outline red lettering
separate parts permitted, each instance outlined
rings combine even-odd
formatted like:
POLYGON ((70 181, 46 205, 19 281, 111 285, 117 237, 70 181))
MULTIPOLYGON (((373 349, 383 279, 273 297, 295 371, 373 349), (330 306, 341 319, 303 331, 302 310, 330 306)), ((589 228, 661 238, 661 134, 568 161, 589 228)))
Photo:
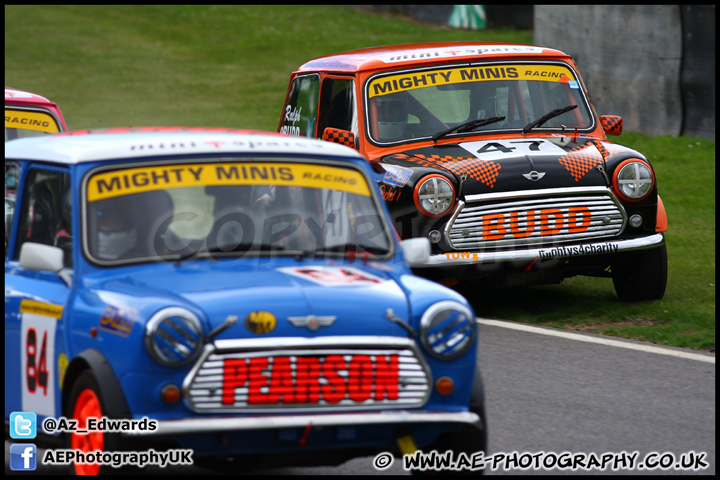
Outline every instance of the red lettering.
POLYGON ((341 355, 330 355, 324 360, 322 369, 325 378, 330 383, 322 386, 323 399, 329 403, 336 403, 345 398, 347 387, 344 378, 338 374, 338 370, 347 370, 347 364, 341 355))
POLYGON ((520 230, 518 227, 518 220, 519 212, 512 212, 510 215, 511 218, 510 223, 510 230, 511 234, 517 238, 522 238, 527 237, 531 235, 535 228, 535 210, 531 210, 526 212, 526 226, 525 230, 520 230))
POLYGON ((296 372, 296 382, 295 403, 318 403, 320 396, 320 385, 319 381, 320 373, 320 359, 312 357, 300 357, 297 359, 296 372))
POLYGON ((270 394, 278 396, 279 402, 286 403, 293 403, 295 399, 294 390, 294 381, 290 357, 275 357, 273 360, 269 391, 270 394))
POLYGON ((346 278, 349 284, 350 283, 357 281, 363 282, 380 283, 379 280, 364 276, 359 273, 344 269, 340 269, 340 270, 346 278))
POLYGON ((273 404, 278 403, 279 395, 271 392, 263 393, 263 387, 267 390, 268 384, 268 377, 262 372, 268 368, 269 359, 264 357, 256 357, 250 359, 249 376, 248 404, 273 404))
POLYGON ((231 405, 235 403, 235 389, 241 387, 246 383, 247 377, 247 365, 245 359, 225 359, 223 367, 222 403, 224 405, 231 405))
POLYGON ((581 206, 579 207, 569 207, 568 229, 569 233, 577 233, 585 231, 589 228, 591 221, 591 211, 586 207, 581 206), (577 220, 578 213, 581 217, 580 221, 577 220))
POLYGON ((548 235, 554 235, 558 233, 563 229, 564 223, 562 212, 558 209, 543 209, 541 212, 541 235, 545 236, 548 235), (554 217, 554 222, 551 228, 550 217, 554 217))
POLYGON ((503 225, 505 221, 505 218, 503 214, 492 214, 483 216, 483 241, 503 239, 502 238, 506 235, 507 231, 503 225), (494 224, 493 221, 497 221, 494 224))
POLYGON ((390 355, 389 357, 381 356, 376 356, 375 373, 375 393, 374 400, 379 401, 387 397, 390 401, 398 399, 398 387, 399 383, 398 364, 398 355, 390 355))
POLYGON ((302 274, 307 275, 321 282, 336 282, 338 279, 336 275, 332 272, 323 270, 303 269, 298 269, 297 272, 302 274))
POLYGON ((270 404, 318 404, 323 400, 329 404, 336 404, 348 398, 354 402, 361 403, 368 401, 399 400, 399 355, 380 355, 373 357, 366 355, 356 355, 348 363, 342 355, 329 355, 324 360, 320 357, 299 357, 283 356, 273 357, 233 358, 224 360, 221 405, 236 405, 236 389, 247 387, 247 405, 270 404))
POLYGON ((373 365, 369 356, 365 355, 357 355, 351 360, 349 368, 348 385, 348 390, 350 399, 358 403, 369 399, 372 394, 373 365))

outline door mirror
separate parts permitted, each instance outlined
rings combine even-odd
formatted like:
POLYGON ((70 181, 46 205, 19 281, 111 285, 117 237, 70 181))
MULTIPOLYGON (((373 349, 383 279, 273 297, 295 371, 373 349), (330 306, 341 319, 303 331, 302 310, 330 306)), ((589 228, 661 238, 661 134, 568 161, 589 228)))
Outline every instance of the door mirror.
POLYGON ((622 117, 618 116, 610 115, 602 116, 601 115, 600 119, 603 129, 606 134, 610 135, 617 136, 621 135, 623 128, 623 124, 622 117))
POLYGON ((45 271, 57 273, 69 287, 72 283, 70 275, 64 271, 64 251, 60 248, 43 244, 31 242, 26 242, 21 247, 19 259, 20 266, 25 269, 39 271, 45 271))
POLYGON ((430 243, 428 239, 423 237, 418 238, 412 238, 401 241, 401 247, 404 255, 410 267, 417 267, 426 266, 427 263, 430 257, 431 249, 430 243))
POLYGON ((357 148, 355 144, 355 135, 349 131, 331 127, 327 127, 323 132, 322 139, 323 140, 344 145, 353 148, 357 148))

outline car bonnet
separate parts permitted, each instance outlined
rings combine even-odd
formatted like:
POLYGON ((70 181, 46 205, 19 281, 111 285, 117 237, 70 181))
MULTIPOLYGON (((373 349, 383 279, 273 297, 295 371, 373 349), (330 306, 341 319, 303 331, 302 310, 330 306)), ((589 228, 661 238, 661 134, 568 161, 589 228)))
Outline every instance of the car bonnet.
POLYGON ((386 317, 390 309, 395 318, 409 323, 408 300, 403 290, 388 272, 389 267, 384 264, 372 265, 359 262, 343 265, 285 262, 286 266, 240 267, 230 268, 222 262, 193 261, 169 268, 143 268, 119 281, 107 283, 108 287, 120 294, 140 288, 155 297, 153 310, 163 306, 185 304, 201 310, 207 320, 206 327, 209 331, 223 324, 229 317, 236 316, 239 322, 218 335, 218 339, 244 338, 257 336, 350 335, 382 335, 407 337, 407 331, 386 317), (265 326, 258 326, 259 319, 273 319, 265 326))
POLYGON ((562 187, 608 186, 605 175, 597 166, 605 166, 608 161, 631 156, 642 158, 637 152, 621 146, 589 137, 558 136, 491 139, 477 137, 473 139, 465 138, 455 145, 445 144, 408 150, 383 157, 383 162, 407 167, 428 167, 443 171, 460 179, 465 176, 462 189, 463 194, 467 195, 562 187))

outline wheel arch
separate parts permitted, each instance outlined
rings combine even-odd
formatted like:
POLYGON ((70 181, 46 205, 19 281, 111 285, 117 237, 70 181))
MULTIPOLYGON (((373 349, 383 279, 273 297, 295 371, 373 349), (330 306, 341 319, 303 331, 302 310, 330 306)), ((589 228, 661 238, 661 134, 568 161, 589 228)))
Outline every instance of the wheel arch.
POLYGON ((106 416, 113 418, 133 418, 119 382, 107 359, 98 350, 90 348, 84 351, 74 358, 68 367, 63 380, 61 406, 63 415, 67 413, 69 399, 72 386, 83 371, 90 370, 99 385, 101 400, 106 408, 106 416))

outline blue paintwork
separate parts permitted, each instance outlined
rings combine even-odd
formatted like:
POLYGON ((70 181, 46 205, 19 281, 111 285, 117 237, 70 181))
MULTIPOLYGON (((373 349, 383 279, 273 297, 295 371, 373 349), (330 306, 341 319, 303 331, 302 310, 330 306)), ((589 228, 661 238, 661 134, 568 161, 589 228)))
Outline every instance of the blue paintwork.
MULTIPOLYGON (((67 287, 57 274, 22 270, 17 260, 5 258, 5 415, 28 407, 22 402, 23 376, 21 365, 20 303, 23 299, 63 306, 62 318, 56 320, 51 385, 55 399, 52 411, 38 412, 38 423, 47 416, 60 417, 63 411, 62 392, 70 386, 66 383, 61 386, 58 368, 61 356, 67 357, 70 371, 82 353, 92 349, 99 351, 107 361, 122 390, 133 417, 163 420, 214 416, 193 412, 183 401, 169 406, 160 400, 160 390, 170 382, 180 386, 193 365, 170 368, 159 364, 151 358, 143 342, 146 322, 154 313, 167 306, 182 306, 194 312, 201 319, 205 336, 230 315, 238 315, 240 321, 217 336, 215 340, 259 338, 244 326, 243 320, 250 311, 269 310, 277 317, 277 327, 261 338, 359 336, 410 337, 405 329, 384 317, 388 309, 419 333, 422 313, 438 301, 452 300, 470 308, 460 295, 435 283, 413 276, 395 236, 395 256, 389 260, 364 262, 361 258, 316 260, 291 257, 219 259, 194 259, 177 264, 169 262, 107 268, 100 268, 88 262, 81 250, 81 241, 74 241, 73 286, 67 287), (381 279, 382 284, 336 287, 319 284, 287 273, 286 268, 348 267, 381 279), (311 314, 337 316, 332 326, 313 331, 292 326, 285 318, 311 314), (135 312, 121 319, 119 326, 100 328, 100 320, 108 307, 135 312)), ((421 410, 455 412, 468 410, 476 359, 476 346, 453 361, 442 361, 429 356, 416 339, 435 380, 443 375, 453 378, 457 387, 452 395, 443 397, 433 392, 421 410)), ((231 454, 259 451, 281 451, 296 448, 295 441, 277 442, 277 433, 263 432, 254 434, 236 433, 230 435, 237 440, 220 445, 213 434, 173 436, 182 446, 196 448, 196 453, 231 454)), ((393 425, 353 427, 343 433, 343 439, 318 437, 310 449, 365 446, 388 448, 394 446, 393 425)), ((116 160, 109 159, 104 161, 58 162, 57 167, 71 174, 73 194, 73 237, 80 240, 80 194, 84 175, 96 166, 116 160)), ((429 425, 415 430, 416 443, 426 444, 442 431, 453 430, 455 426, 429 425)), ((333 161, 341 160, 359 165, 369 178, 373 175, 368 163, 364 158, 332 156, 333 161)), ((18 200, 23 196, 22 183, 32 162, 22 159, 18 200)), ((9 237, 9 252, 14 251, 15 233, 9 237)), ((282 438, 293 439, 292 428, 282 438)), ((387 209, 382 201, 378 203, 387 217, 387 209)), ((19 226, 16 215, 13 233, 19 226)))

